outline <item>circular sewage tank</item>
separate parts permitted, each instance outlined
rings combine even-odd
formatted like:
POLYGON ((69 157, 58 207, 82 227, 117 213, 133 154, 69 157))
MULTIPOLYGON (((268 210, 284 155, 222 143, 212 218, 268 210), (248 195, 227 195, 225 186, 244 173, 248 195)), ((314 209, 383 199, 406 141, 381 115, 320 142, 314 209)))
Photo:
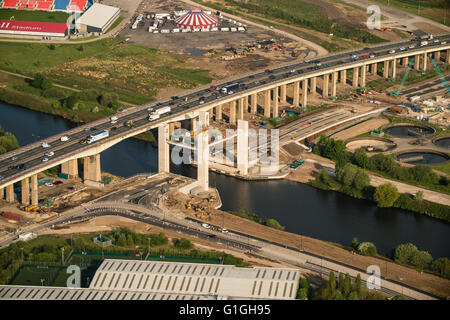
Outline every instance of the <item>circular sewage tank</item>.
POLYGON ((345 142, 346 149, 351 152, 355 152, 358 149, 363 148, 367 152, 384 152, 392 150, 397 146, 393 141, 385 138, 372 137, 363 137, 359 138, 355 138, 349 139, 345 142))
POLYGON ((434 142, 437 146, 448 149, 450 150, 450 135, 449 137, 445 137, 436 139, 434 142))
POLYGON ((449 160, 449 156, 444 153, 437 152, 431 151, 407 151, 396 155, 396 159, 401 162, 414 165, 420 164, 429 165, 435 165, 445 163, 449 160))
POLYGON ((383 130, 385 133, 391 136, 403 138, 408 138, 421 136, 427 136, 432 134, 435 132, 434 128, 428 126, 424 126, 409 124, 397 124, 399 125, 395 125, 387 127, 383 130))

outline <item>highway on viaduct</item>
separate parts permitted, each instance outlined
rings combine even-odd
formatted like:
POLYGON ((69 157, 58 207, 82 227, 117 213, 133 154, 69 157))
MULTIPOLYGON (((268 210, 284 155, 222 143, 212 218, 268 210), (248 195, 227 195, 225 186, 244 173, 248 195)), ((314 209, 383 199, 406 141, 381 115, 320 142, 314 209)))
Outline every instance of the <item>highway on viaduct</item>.
POLYGON ((164 101, 136 107, 117 114, 118 120, 117 124, 112 124, 108 117, 73 129, 18 149, 0 156, 0 189, 34 173, 63 163, 69 154, 73 155, 94 148, 100 144, 104 144, 114 140, 114 144, 124 139, 172 121, 179 121, 184 115, 186 119, 193 118, 193 112, 200 110, 207 110, 219 105, 229 102, 234 98, 241 97, 248 92, 260 92, 268 88, 296 81, 299 77, 318 76, 338 70, 349 69, 362 64, 366 65, 387 60, 441 50, 450 50, 450 45, 446 43, 450 40, 450 34, 436 36, 424 46, 419 45, 420 40, 414 39, 402 42, 381 44, 377 46, 325 56, 309 61, 285 65, 271 70, 258 72, 217 85, 219 88, 228 83, 238 82, 240 86, 231 94, 226 94, 207 86, 178 97, 173 97, 164 101), (92 145, 83 145, 79 142, 89 135, 107 128, 110 132, 110 136, 92 145), (166 106, 171 106, 171 111, 155 121, 148 122, 149 106, 157 109, 166 106), (46 151, 53 151, 54 155, 45 164, 42 160, 46 151), (127 120, 134 120, 135 125, 132 129, 123 125, 127 120), (40 144, 45 141, 52 146, 47 149, 43 149, 40 144), (70 139, 64 142, 59 140, 63 135, 67 135, 70 139), (373 58, 364 58, 371 52, 375 53, 373 58), (20 164, 26 165, 22 170, 16 167, 20 164), (354 59, 351 55, 356 55, 359 59, 354 59), (200 98, 204 99, 204 103, 200 103, 200 98), (395 49, 395 53, 388 52, 395 49), (415 48, 410 48, 413 44, 415 48))

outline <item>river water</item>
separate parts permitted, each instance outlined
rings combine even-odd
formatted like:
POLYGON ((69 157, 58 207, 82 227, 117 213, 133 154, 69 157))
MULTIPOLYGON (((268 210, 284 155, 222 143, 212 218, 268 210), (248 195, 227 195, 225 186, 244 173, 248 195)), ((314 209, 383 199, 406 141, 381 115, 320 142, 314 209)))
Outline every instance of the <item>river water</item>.
MULTIPOLYGON (((421 250, 429 251, 434 258, 445 256, 450 257, 450 224, 430 217, 397 209, 381 209, 369 201, 355 199, 339 193, 319 190, 304 184, 287 181, 246 182, 231 177, 210 173, 210 185, 218 188, 223 202, 222 210, 236 210, 243 209, 249 212, 256 213, 261 217, 275 219, 285 226, 287 231, 304 235, 319 239, 349 245, 355 235, 361 241, 369 241, 374 243, 380 253, 386 253, 400 243, 412 242, 421 250)), ((0 102, 0 123, 6 130, 15 134, 22 146, 74 127, 73 123, 57 117, 10 105, 0 102)), ((157 172, 157 150, 149 143, 134 139, 128 139, 103 152, 101 156, 102 170, 125 177, 144 172, 157 172)), ((172 166, 171 171, 191 177, 196 177, 196 169, 189 166, 172 166)))

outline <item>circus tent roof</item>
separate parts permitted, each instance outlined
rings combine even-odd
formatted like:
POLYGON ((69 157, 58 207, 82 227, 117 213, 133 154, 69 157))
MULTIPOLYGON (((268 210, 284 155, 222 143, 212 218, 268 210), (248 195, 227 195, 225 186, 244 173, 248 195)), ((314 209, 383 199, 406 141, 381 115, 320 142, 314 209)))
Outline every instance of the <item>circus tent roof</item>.
POLYGON ((192 10, 184 15, 176 19, 175 22, 179 27, 195 29, 198 28, 209 28, 216 27, 218 22, 216 18, 211 16, 207 14, 202 11, 194 11, 192 10))

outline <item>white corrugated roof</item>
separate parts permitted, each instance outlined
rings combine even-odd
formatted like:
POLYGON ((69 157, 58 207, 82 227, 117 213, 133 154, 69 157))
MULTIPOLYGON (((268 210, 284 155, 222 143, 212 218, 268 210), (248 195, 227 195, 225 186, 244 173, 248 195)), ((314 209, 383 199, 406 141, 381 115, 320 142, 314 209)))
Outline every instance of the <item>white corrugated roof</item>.
POLYGON ((120 12, 120 8, 104 5, 99 3, 95 3, 77 20, 76 24, 83 24, 99 28, 103 28, 117 12, 120 12))

